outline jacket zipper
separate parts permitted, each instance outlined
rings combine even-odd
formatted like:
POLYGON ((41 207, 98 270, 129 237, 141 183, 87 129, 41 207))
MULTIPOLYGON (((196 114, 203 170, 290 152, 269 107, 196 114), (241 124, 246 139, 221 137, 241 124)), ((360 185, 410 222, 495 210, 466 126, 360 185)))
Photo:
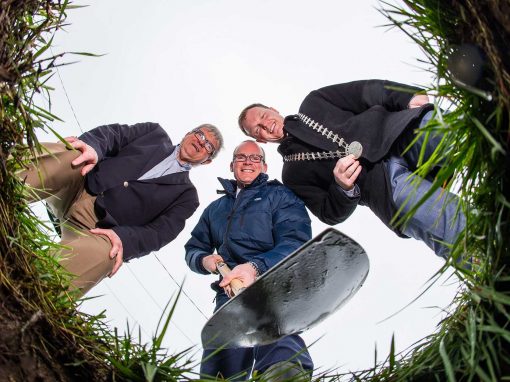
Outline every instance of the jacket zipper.
POLYGON ((238 205, 240 198, 242 192, 243 194, 244 190, 242 188, 235 198, 234 204, 228 218, 228 223, 224 238, 229 255, 232 259, 233 260, 238 260, 237 256, 233 254, 233 252, 230 247, 229 233, 234 214, 238 205))

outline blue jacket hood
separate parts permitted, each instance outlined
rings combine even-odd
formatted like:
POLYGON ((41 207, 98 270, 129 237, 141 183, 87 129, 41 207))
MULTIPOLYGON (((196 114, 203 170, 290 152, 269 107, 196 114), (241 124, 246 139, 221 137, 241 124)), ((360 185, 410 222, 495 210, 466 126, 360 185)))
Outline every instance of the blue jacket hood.
MULTIPOLYGON (((227 179, 219 177, 218 176, 218 180, 222 186, 224 190, 218 190, 217 193, 220 194, 229 194, 235 196, 237 188, 237 183, 235 179, 227 179)), ((268 175, 265 173, 260 173, 254 181, 249 185, 244 188, 248 189, 256 187, 267 182, 267 183, 272 185, 275 184, 281 185, 282 183, 275 179, 268 182, 268 175)))

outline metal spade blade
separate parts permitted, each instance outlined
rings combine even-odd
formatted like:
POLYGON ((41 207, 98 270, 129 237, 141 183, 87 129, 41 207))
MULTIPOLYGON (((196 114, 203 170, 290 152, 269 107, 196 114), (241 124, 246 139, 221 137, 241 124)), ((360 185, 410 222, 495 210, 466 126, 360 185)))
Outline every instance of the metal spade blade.
POLYGON ((267 272, 254 283, 224 305, 209 319, 202 330, 201 339, 204 348, 234 347, 247 347, 271 343, 285 336, 308 329, 323 320, 347 302, 359 289, 368 275, 369 267, 369 260, 363 248, 351 238, 332 228, 328 229, 306 243, 267 272))

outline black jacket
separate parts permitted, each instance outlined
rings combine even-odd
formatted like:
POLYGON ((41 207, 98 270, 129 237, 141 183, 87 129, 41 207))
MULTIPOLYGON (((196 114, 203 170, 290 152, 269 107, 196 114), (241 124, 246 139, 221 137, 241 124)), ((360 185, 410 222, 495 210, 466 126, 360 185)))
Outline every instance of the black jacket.
MULTIPOLYGON (((398 144, 398 140, 404 133, 417 127, 423 116, 433 105, 408 110, 409 101, 419 89, 388 81, 376 80, 365 80, 330 86, 311 92, 304 100, 299 111, 340 136, 348 143, 359 141, 363 147, 363 153, 360 160, 363 169, 357 181, 360 191, 360 197, 350 198, 336 186, 332 172, 338 159, 285 162, 282 175, 283 183, 293 190, 305 203, 315 216, 327 224, 333 225, 342 222, 350 216, 358 204, 367 206, 391 229, 400 235, 401 233, 389 224, 396 211, 391 195, 391 191, 383 160, 398 144)), ((338 150, 338 146, 307 126, 295 116, 290 116, 285 119, 284 128, 287 136, 279 147, 279 152, 283 155, 301 152, 334 151, 338 150)))
POLYGON ((86 188, 89 193, 97 196, 95 208, 99 220, 97 226, 103 228, 112 228, 122 240, 125 260, 143 256, 162 247, 172 241, 184 227, 186 219, 190 217, 199 205, 197 192, 190 180, 188 172, 175 173, 158 178, 139 181, 137 179, 173 152, 175 147, 162 127, 155 123, 141 123, 130 126, 117 124, 101 126, 83 134, 80 138, 95 149, 100 161, 86 177, 86 188))

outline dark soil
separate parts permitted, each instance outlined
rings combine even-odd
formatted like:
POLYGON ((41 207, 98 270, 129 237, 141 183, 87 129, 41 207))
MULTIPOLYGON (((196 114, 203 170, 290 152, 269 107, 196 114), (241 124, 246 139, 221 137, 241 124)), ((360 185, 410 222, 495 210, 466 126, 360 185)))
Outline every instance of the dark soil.
POLYGON ((92 363, 85 361, 86 356, 81 354, 79 347, 62 332, 56 332, 49 323, 41 311, 31 311, 29 307, 22 306, 5 287, 0 287, 0 381, 12 382, 51 381, 96 381, 107 380, 104 371, 104 365, 98 368, 92 363))

